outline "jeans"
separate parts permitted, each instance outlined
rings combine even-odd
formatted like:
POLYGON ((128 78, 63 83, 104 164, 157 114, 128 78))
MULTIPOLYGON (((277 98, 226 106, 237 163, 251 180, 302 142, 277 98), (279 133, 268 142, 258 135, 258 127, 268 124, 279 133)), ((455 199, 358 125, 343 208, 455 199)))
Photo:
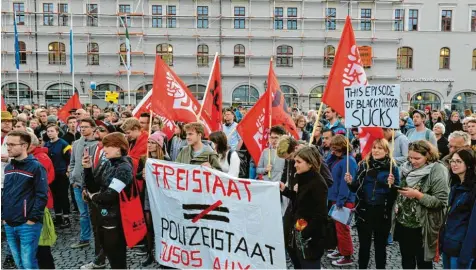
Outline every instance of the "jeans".
POLYGON ((91 226, 89 213, 88 206, 82 197, 82 188, 80 187, 73 187, 74 191, 75 198, 78 205, 78 207, 80 214, 80 241, 89 241, 91 237, 91 226))
POLYGON ((419 269, 433 269, 433 265, 432 261, 425 261, 424 257, 424 253, 422 232, 422 228, 407 228, 396 221, 395 230, 395 234, 398 239, 399 243, 402 261, 402 269, 415 269, 416 266, 419 269))
MULTIPOLYGON (((458 257, 450 257, 443 253, 442 255, 443 263, 443 268, 446 269, 460 269, 457 262, 458 261, 458 257)), ((471 260, 469 264, 468 264, 466 269, 471 269, 472 262, 471 260)))
POLYGON ((14 260, 18 269, 38 269, 37 252, 39 240, 42 228, 42 224, 38 222, 32 225, 29 225, 25 223, 21 225, 14 227, 10 226, 7 224, 4 225, 7 238, 14 260))

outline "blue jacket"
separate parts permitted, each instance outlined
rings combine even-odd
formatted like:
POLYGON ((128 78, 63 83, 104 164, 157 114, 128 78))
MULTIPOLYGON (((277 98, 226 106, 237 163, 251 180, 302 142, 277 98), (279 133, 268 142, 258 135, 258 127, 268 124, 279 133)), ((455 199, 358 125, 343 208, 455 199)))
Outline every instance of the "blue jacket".
POLYGON ((17 226, 23 224, 29 220, 36 222, 42 222, 44 212, 47 202, 48 184, 46 171, 42 165, 32 155, 28 155, 28 157, 21 161, 13 160, 5 167, 5 176, 3 192, 1 200, 2 202, 1 211, 1 219, 11 226, 17 226))
POLYGON ((447 214, 447 219, 443 229, 443 235, 441 243, 441 251, 451 257, 458 257, 458 268, 464 269, 468 269, 470 260, 472 259, 476 259, 476 204, 474 196, 471 196, 471 189, 460 184, 456 184, 451 189, 449 200, 449 210, 447 214))
POLYGON ((55 172, 63 174, 67 172, 68 166, 70 162, 71 156, 71 151, 72 147, 64 140, 60 138, 54 142, 49 141, 44 144, 48 149, 49 156, 53 163, 55 168, 55 172))
MULTIPOLYGON (((353 182, 349 185, 349 189, 353 192, 358 192, 357 195, 360 201, 364 202, 368 205, 385 205, 385 204, 393 206, 394 201, 397 193, 388 186, 389 167, 377 171, 376 175, 372 175, 370 171, 372 168, 369 169, 365 160, 360 164, 356 178, 353 178, 353 182)), ((400 185, 400 178, 399 171, 397 166, 393 166, 393 174, 395 178, 394 185, 400 185)))
MULTIPOLYGON (((347 171, 347 154, 338 159, 335 155, 330 155, 326 162, 331 172, 333 180, 333 185, 329 188, 328 193, 328 200, 336 202, 337 207, 342 207, 347 202, 351 203, 355 202, 355 193, 350 191, 346 182, 344 178, 347 171)), ((356 177, 357 169, 357 163, 352 155, 349 159, 349 172, 354 179, 356 177)))

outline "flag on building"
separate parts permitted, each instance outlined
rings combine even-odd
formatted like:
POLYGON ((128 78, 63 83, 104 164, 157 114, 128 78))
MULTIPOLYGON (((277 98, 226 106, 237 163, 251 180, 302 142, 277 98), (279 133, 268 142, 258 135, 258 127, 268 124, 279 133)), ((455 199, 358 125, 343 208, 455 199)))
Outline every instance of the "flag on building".
POLYGON ((288 106, 286 103, 284 95, 281 91, 279 81, 278 81, 274 72, 272 60, 270 62, 268 77, 268 82, 267 91, 271 91, 272 95, 272 113, 271 111, 272 119, 272 126, 279 125, 284 127, 291 135, 297 139, 300 139, 294 122, 292 118, 288 113, 288 106))
POLYGON ((82 108, 81 101, 80 103, 79 95, 77 91, 75 91, 75 93, 73 95, 66 103, 58 112, 58 119, 65 123, 69 115, 70 117, 70 111, 73 109, 78 109, 82 108))
MULTIPOLYGON (((368 83, 365 71, 359 52, 351 22, 351 18, 347 16, 345 24, 334 60, 322 99, 322 102, 331 107, 340 115, 345 117, 344 96, 344 88, 353 85, 367 85, 368 83)), ((361 153, 363 159, 370 152, 374 139, 383 138, 383 129, 378 127, 368 128, 360 128, 360 135, 361 153)))
POLYGON ((16 70, 19 70, 20 60, 20 51, 19 44, 17 27, 16 16, 16 11, 14 14, 14 40, 15 56, 15 60, 16 70))
POLYGON ((210 125, 211 131, 218 131, 222 129, 222 102, 223 98, 222 93, 222 83, 221 78, 220 63, 218 53, 215 57, 204 98, 201 111, 201 115, 210 125))

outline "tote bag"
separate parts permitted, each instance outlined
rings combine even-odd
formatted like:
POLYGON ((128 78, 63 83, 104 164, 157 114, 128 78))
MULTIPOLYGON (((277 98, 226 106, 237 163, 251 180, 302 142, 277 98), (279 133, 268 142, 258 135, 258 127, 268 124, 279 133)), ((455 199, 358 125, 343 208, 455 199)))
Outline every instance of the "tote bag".
POLYGON ((147 227, 145 221, 138 189, 136 181, 134 179, 131 189, 131 195, 129 199, 123 189, 120 194, 120 205, 121 219, 124 233, 127 245, 130 249, 138 243, 144 238, 147 233, 147 227))

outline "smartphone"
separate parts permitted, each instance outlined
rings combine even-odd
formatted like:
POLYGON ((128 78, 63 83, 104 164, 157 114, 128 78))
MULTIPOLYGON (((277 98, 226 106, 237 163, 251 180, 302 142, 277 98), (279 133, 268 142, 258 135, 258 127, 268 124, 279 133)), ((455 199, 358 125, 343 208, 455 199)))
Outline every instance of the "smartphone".
POLYGON ((84 148, 83 156, 89 156, 89 148, 87 147, 84 148))
POLYGON ((404 190, 404 188, 400 186, 396 185, 394 185, 392 186, 398 190, 404 190))

